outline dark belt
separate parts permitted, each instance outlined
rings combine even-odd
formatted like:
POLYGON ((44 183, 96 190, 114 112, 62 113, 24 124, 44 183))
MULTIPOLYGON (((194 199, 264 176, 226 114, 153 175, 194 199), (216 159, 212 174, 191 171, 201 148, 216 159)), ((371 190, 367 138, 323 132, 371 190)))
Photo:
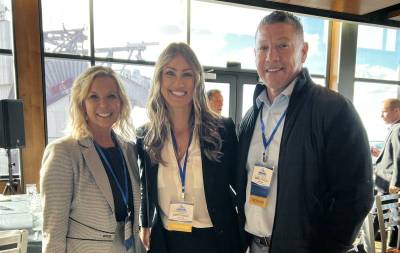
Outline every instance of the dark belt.
POLYGON ((263 237, 261 237, 253 235, 253 240, 257 243, 264 246, 269 247, 271 247, 271 236, 263 237))

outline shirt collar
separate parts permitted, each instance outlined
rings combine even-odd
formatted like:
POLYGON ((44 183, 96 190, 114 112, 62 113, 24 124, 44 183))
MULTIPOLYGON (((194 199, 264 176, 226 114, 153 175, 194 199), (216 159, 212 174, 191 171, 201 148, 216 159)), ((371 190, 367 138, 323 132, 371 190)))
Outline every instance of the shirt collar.
MULTIPOLYGON (((289 99, 293 91, 297 78, 295 78, 275 99, 279 99, 281 97, 286 97, 289 99)), ((264 89, 259 95, 256 99, 256 102, 257 108, 260 108, 263 103, 269 105, 270 103, 267 97, 266 93, 267 89, 264 89)))
POLYGON ((395 123, 391 124, 388 128, 390 131, 394 129, 393 128, 399 124, 400 124, 400 121, 396 121, 395 123))

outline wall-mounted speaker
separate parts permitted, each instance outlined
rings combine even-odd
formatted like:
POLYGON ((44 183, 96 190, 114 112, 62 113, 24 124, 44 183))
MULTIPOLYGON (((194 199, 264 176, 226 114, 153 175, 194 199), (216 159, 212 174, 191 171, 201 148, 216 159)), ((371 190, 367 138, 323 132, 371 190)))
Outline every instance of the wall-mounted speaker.
POLYGON ((0 148, 6 148, 8 149, 21 147, 25 145, 24 119, 23 114, 23 104, 22 100, 12 99, 5 99, 0 101, 0 148))

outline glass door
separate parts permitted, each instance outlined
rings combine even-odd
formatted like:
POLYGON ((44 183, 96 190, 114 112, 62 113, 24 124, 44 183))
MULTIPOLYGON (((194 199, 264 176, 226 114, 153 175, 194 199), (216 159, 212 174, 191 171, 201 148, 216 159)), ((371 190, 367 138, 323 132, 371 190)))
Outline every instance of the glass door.
POLYGON ((253 91, 258 79, 256 72, 250 72, 238 71, 238 72, 222 70, 213 70, 213 73, 206 73, 205 77, 206 79, 205 85, 206 87, 206 91, 213 89, 217 89, 220 90, 223 97, 223 101, 222 116, 227 117, 231 117, 235 123, 237 128, 238 128, 241 120, 246 111, 251 107, 252 103, 253 91))

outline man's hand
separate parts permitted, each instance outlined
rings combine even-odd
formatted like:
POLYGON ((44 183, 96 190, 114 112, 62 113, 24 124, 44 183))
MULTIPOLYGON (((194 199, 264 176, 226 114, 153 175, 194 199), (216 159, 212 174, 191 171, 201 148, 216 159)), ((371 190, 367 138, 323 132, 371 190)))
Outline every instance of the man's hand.
POLYGON ((399 192, 400 191, 400 187, 392 186, 390 186, 389 189, 389 193, 394 194, 399 192))
POLYGON ((143 226, 140 230, 140 238, 147 252, 148 250, 149 252, 150 246, 150 240, 151 228, 143 228, 143 226))

